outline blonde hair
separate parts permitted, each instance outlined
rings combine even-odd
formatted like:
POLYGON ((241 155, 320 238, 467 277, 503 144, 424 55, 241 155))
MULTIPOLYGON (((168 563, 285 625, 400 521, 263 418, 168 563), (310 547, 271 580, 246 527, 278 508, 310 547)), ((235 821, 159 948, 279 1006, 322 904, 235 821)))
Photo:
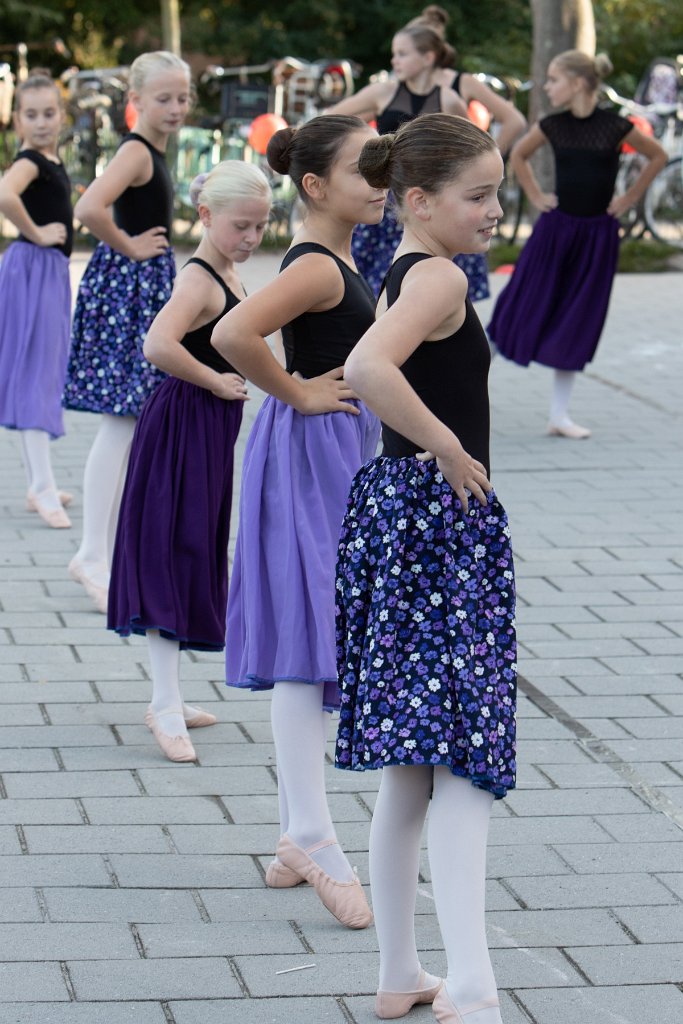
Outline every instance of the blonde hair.
POLYGON ((197 175, 190 187, 190 199, 196 208, 203 205, 213 212, 220 210, 236 199, 262 198, 271 200, 272 194, 270 185, 264 173, 255 165, 236 160, 228 160, 217 164, 209 173, 197 175))
POLYGON ((177 55, 169 51, 162 51, 143 52, 131 63, 128 79, 130 90, 137 93, 141 92, 149 78, 153 75, 163 71, 178 70, 185 72, 189 82, 191 78, 191 71, 189 65, 177 55))
POLYGON ((592 92, 596 92, 601 82, 613 71, 613 66, 608 56, 604 53, 599 53, 594 57, 579 50, 575 49, 565 51, 554 57, 551 63, 558 65, 564 72, 582 78, 586 81, 588 89, 592 92))

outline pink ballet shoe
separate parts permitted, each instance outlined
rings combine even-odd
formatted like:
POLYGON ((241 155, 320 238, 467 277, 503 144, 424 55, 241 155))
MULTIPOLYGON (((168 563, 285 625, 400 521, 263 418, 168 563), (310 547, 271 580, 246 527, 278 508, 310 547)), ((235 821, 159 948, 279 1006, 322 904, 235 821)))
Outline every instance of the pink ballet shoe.
POLYGON ((591 436, 591 431, 587 428, 578 425, 570 421, 560 424, 549 423, 547 434, 550 436, 556 436, 579 440, 586 439, 591 436))
MULTIPOLYGON (((173 762, 191 762, 197 760, 197 755, 188 736, 177 735, 172 737, 162 732, 159 728, 157 718, 150 705, 145 713, 144 720, 145 724, 152 733, 160 748, 166 757, 173 762)), ((183 714, 180 709, 169 708, 159 714, 183 714)))
POLYGON ((288 888, 297 886, 306 880, 296 872, 279 861, 275 859, 268 866, 265 877, 266 886, 273 888, 288 888))
MULTIPOLYGON (((36 498, 35 494, 29 490, 26 496, 26 510, 32 512, 37 512, 38 510, 36 498)), ((57 495, 62 506, 66 507, 70 506, 73 500, 73 495, 64 491, 58 490, 57 495)))
POLYGON ((435 1017, 439 1024, 465 1024, 463 1018, 473 1012, 499 1006, 499 1001, 497 997, 486 999, 459 1009, 455 1007, 449 996, 444 983, 433 1001, 432 1009, 435 1017))
POLYGON ((420 1004, 428 1004, 433 1002, 443 985, 443 980, 439 979, 438 984, 428 988, 424 988, 425 972, 422 968, 420 975, 418 989, 411 992, 393 992, 378 990, 375 1003, 375 1014, 381 1019, 394 1019, 399 1018, 407 1014, 413 1006, 420 1004))
POLYGON ((279 840, 276 851, 277 858, 288 868, 309 882, 315 889, 324 906, 343 924, 349 928, 360 929, 368 927, 372 922, 373 916, 358 878, 350 882, 339 882, 323 871, 321 867, 309 855, 327 846, 336 845, 336 840, 325 840, 305 850, 294 843, 286 833, 279 840))
POLYGON ((218 720, 216 716, 198 707, 196 710, 198 713, 191 718, 185 720, 185 724, 188 729, 193 728, 199 728, 211 726, 217 723, 218 720))
MULTIPOLYGON (((108 596, 108 589, 95 583, 86 573, 84 564, 76 556, 70 561, 68 568, 69 575, 73 581, 81 583, 99 613, 107 614, 108 596)), ((106 572, 106 567, 103 563, 98 565, 93 566, 95 572, 102 571, 106 572)))
POLYGON ((49 508, 44 502, 44 496, 50 492, 45 491, 33 496, 33 501, 36 511, 47 525, 55 529, 71 528, 72 524, 68 516, 64 511, 62 507, 56 508, 49 508))

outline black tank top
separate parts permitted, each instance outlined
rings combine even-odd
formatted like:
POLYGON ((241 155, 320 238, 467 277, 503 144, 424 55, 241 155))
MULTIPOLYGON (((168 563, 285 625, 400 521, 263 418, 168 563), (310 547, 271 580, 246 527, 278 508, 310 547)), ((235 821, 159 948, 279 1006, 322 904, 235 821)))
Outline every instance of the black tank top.
POLYGON ((441 111, 441 86, 435 86, 428 94, 422 95, 412 93, 404 83, 400 83, 393 97, 385 109, 376 118, 378 134, 382 135, 395 132, 404 122, 412 120, 422 113, 436 113, 441 111))
MULTIPOLYGON (((14 160, 25 159, 36 165, 39 171, 38 177, 25 189, 20 198, 29 215, 37 226, 43 226, 49 223, 58 222, 65 224, 67 235, 65 243, 52 246, 60 251, 67 257, 71 254, 73 241, 73 223, 71 199, 71 185, 69 177, 63 164, 49 159, 39 152, 32 150, 21 150, 14 160)), ((22 241, 30 241, 20 234, 18 238, 22 241)))
POLYGON ((187 333, 181 341, 181 345, 198 361, 219 373, 237 372, 232 365, 225 360, 211 343, 211 335, 218 322, 228 311, 236 306, 240 300, 232 293, 223 280, 209 264, 200 258, 194 257, 189 259, 185 265, 192 263, 199 265, 214 278, 224 291, 225 297, 225 305, 222 311, 211 321, 187 333))
POLYGON ((360 274, 356 273, 341 259, 325 247, 317 243, 300 243, 289 250, 283 259, 280 270, 284 269, 300 256, 310 252, 321 253, 333 259, 342 273, 345 289, 342 299, 336 307, 326 311, 304 313, 282 328, 287 372, 292 373, 297 371, 307 378, 316 377, 343 365, 350 352, 375 319, 375 299, 371 288, 360 274))
POLYGON ((125 136, 120 144, 119 148, 132 140, 143 143, 151 154, 153 165, 153 176, 145 185, 128 187, 113 203, 113 216, 116 226, 132 236, 141 234, 151 228, 161 226, 165 228, 170 241, 173 215, 173 184, 164 153, 158 150, 139 134, 133 132, 125 136))
MULTIPOLYGON (((490 362, 490 353, 486 336, 471 302, 467 298, 465 321, 454 334, 438 341, 425 341, 414 351, 401 368, 406 379, 433 414, 456 434, 466 452, 484 465, 489 473, 489 441, 490 419, 487 381, 490 362)), ((384 282, 389 307, 397 300, 405 274, 417 263, 432 257, 421 253, 409 253, 399 258, 390 268, 384 282)), ((393 457, 410 457, 418 453, 422 448, 383 423, 382 435, 385 455, 393 457)))

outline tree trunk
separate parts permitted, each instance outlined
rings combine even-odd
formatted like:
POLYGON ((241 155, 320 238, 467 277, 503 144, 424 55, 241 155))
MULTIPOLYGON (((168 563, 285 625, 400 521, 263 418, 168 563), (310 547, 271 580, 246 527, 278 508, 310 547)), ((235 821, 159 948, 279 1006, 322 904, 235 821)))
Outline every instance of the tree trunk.
MULTIPOLYGON (((548 113, 550 109, 543 87, 548 66, 554 56, 568 49, 579 49, 590 54, 595 54, 595 27, 592 0, 531 0, 533 28, 532 78, 535 84, 530 97, 530 119, 532 123, 548 113)), ((551 151, 546 145, 535 155, 531 163, 544 191, 553 191, 553 164, 551 151)))
POLYGON ((161 0, 162 38, 163 48, 168 51, 180 56, 181 50, 180 18, 179 11, 179 0, 161 0))

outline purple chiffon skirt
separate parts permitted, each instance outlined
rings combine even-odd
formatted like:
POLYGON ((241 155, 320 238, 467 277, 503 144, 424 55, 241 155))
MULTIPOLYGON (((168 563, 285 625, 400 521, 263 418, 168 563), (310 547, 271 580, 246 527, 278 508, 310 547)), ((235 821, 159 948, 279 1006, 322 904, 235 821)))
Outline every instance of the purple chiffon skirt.
POLYGON ((224 645, 228 576, 227 554, 232 496, 233 454, 243 412, 242 402, 221 400, 205 389, 170 377, 161 384, 144 407, 136 426, 118 522, 109 594, 108 627, 123 636, 155 629, 166 638, 179 641, 181 649, 222 650, 224 645))
POLYGON ((503 356, 525 366, 533 361, 557 369, 579 371, 593 358, 605 322, 619 251, 618 220, 607 214, 594 217, 578 217, 553 210, 542 214, 522 251, 511 279, 497 300, 492 319, 487 328, 489 336, 503 356))
POLYGON ((338 412, 307 417, 270 396, 260 410, 249 437, 243 464, 239 528, 228 603, 226 646, 226 676, 228 685, 256 690, 271 689, 276 681, 296 681, 324 685, 323 706, 329 710, 339 707, 335 650, 335 563, 340 532, 351 482, 362 464, 374 456, 379 436, 379 420, 361 404, 359 416, 338 412))
POLYGON ((43 430, 56 439, 64 434, 63 415, 61 401, 69 349, 70 317, 71 302, 68 258, 57 249, 41 247, 25 241, 15 241, 7 250, 0 265, 0 424, 8 428, 24 430, 30 429, 43 430))

